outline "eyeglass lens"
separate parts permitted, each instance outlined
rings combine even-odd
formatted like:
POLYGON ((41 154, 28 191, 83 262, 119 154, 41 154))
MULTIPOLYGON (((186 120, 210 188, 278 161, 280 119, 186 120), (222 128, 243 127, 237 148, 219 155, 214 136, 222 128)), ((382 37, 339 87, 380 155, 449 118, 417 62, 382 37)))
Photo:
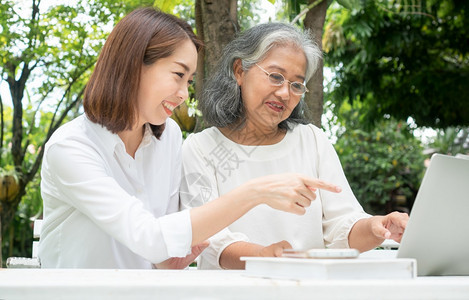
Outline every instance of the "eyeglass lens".
POLYGON ((293 82, 286 80, 284 76, 280 73, 274 72, 270 73, 256 63, 255 65, 261 69, 268 77, 271 84, 276 86, 280 86, 286 81, 290 84, 290 89, 294 94, 301 95, 308 91, 306 87, 303 83, 297 82, 293 82))
MULTIPOLYGON (((285 79, 283 75, 279 73, 273 72, 268 75, 270 82, 274 85, 280 86, 284 83, 285 79)), ((290 83, 290 87, 293 93, 298 94, 302 94, 306 92, 306 88, 303 83, 297 82, 288 82, 290 83)))

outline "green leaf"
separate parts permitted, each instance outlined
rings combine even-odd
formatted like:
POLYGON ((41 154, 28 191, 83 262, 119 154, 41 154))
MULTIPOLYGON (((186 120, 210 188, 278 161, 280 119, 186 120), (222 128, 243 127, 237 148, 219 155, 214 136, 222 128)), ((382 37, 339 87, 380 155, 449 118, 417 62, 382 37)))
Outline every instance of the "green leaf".
POLYGON ((162 11, 166 13, 173 13, 175 6, 179 5, 181 2, 181 0, 155 0, 154 5, 155 6, 159 8, 162 11))
POLYGON ((342 6, 350 10, 352 10, 352 5, 350 0, 337 0, 337 4, 338 3, 342 6))
POLYGON ((451 0, 431 1, 432 5, 421 5, 419 0, 416 7, 410 7, 411 1, 398 1, 405 6, 399 10, 393 1, 337 0, 344 6, 329 12, 327 24, 333 20, 334 28, 341 28, 341 43, 332 43, 331 32, 327 31, 325 64, 335 68, 335 76, 331 84, 334 88, 330 96, 337 109, 345 101, 364 103, 365 108, 359 117, 370 126, 387 116, 391 116, 401 120, 413 119, 416 125, 437 128, 445 128, 449 126, 469 126, 469 106, 465 100, 469 98, 469 91, 466 86, 469 81, 469 50, 468 43, 463 43, 469 35, 469 23, 466 16, 469 9, 469 1, 456 2, 451 0), (363 2, 357 10, 353 5, 357 2, 363 2), (354 7, 351 11, 342 7, 354 7))

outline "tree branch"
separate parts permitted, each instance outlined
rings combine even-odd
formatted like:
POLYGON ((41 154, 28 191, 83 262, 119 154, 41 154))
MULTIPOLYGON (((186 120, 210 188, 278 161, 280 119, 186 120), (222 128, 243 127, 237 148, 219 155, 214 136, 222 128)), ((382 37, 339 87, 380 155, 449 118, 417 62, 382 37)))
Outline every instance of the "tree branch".
POLYGON ((325 0, 318 0, 310 4, 294 18, 294 19, 289 23, 293 25, 294 24, 304 15, 310 10, 325 0))
POLYGON ((76 106, 79 101, 81 100, 84 93, 86 87, 83 87, 79 94, 77 94, 75 100, 70 103, 63 111, 56 123, 51 125, 46 137, 39 148, 40 149, 32 166, 30 170, 25 177, 28 180, 24 182, 28 182, 31 181, 37 172, 41 164, 45 149, 45 145, 49 140, 52 135, 60 126, 66 117, 68 113, 72 108, 76 106))
MULTIPOLYGON (((3 100, 0 94, 0 150, 0 166, 2 165, 1 162, 2 162, 3 152, 4 133, 4 115, 3 100)), ((1 258, 0 261, 1 263, 1 258)), ((1 233, 1 229, 0 231, 1 233)), ((1 243, 1 239, 0 241, 1 243)))

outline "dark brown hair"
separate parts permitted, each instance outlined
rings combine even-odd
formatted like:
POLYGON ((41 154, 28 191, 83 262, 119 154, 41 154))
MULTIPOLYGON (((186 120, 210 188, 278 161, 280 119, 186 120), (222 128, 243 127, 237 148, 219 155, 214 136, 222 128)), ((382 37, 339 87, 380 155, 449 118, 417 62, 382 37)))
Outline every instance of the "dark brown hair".
MULTIPOLYGON (((136 9, 121 20, 117 24, 110 34, 102 49, 97 61, 94 71, 87 85, 84 95, 83 104, 86 115, 91 121, 102 125, 112 132, 116 133, 133 128, 136 119, 137 98, 142 64, 150 65, 159 59, 171 56, 179 43, 187 39, 192 40, 198 52, 203 45, 193 32, 191 27, 184 21, 172 15, 164 13, 152 7, 136 9)), ((159 139, 164 129, 164 125, 151 125, 154 135, 159 139)))

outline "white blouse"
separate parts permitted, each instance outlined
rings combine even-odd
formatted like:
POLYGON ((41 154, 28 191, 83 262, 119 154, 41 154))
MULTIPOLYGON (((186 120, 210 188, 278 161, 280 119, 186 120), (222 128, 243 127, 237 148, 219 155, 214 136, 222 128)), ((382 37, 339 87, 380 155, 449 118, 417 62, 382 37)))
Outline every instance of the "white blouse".
POLYGON ((199 206, 226 193, 251 179, 266 175, 291 172, 300 173, 341 186, 343 191, 339 194, 318 190, 316 199, 307 210, 305 215, 300 216, 273 209, 266 205, 257 206, 230 226, 210 239, 211 244, 204 252, 199 261, 199 268, 220 268, 219 263, 220 255, 227 246, 236 241, 248 241, 266 246, 284 240, 288 241, 294 248, 302 249, 315 248, 347 248, 349 232, 357 220, 368 217, 356 199, 346 179, 336 152, 324 133, 318 128, 312 125, 296 125, 278 144, 263 146, 243 146, 228 139, 216 128, 212 127, 200 133, 190 135, 183 144, 183 176, 181 184, 181 204, 183 208, 199 206))
POLYGON ((44 222, 39 245, 39 257, 43 268, 151 268, 153 263, 158 263, 172 257, 183 257, 190 253, 192 234, 189 210, 178 212, 178 195, 181 172, 181 163, 180 152, 182 140, 180 129, 173 120, 168 119, 160 141, 154 137, 149 126, 146 126, 143 139, 135 155, 135 159, 126 153, 125 146, 117 134, 113 134, 105 128, 88 120, 87 116, 83 115, 57 129, 46 145, 41 174, 41 191, 44 204, 44 222))

